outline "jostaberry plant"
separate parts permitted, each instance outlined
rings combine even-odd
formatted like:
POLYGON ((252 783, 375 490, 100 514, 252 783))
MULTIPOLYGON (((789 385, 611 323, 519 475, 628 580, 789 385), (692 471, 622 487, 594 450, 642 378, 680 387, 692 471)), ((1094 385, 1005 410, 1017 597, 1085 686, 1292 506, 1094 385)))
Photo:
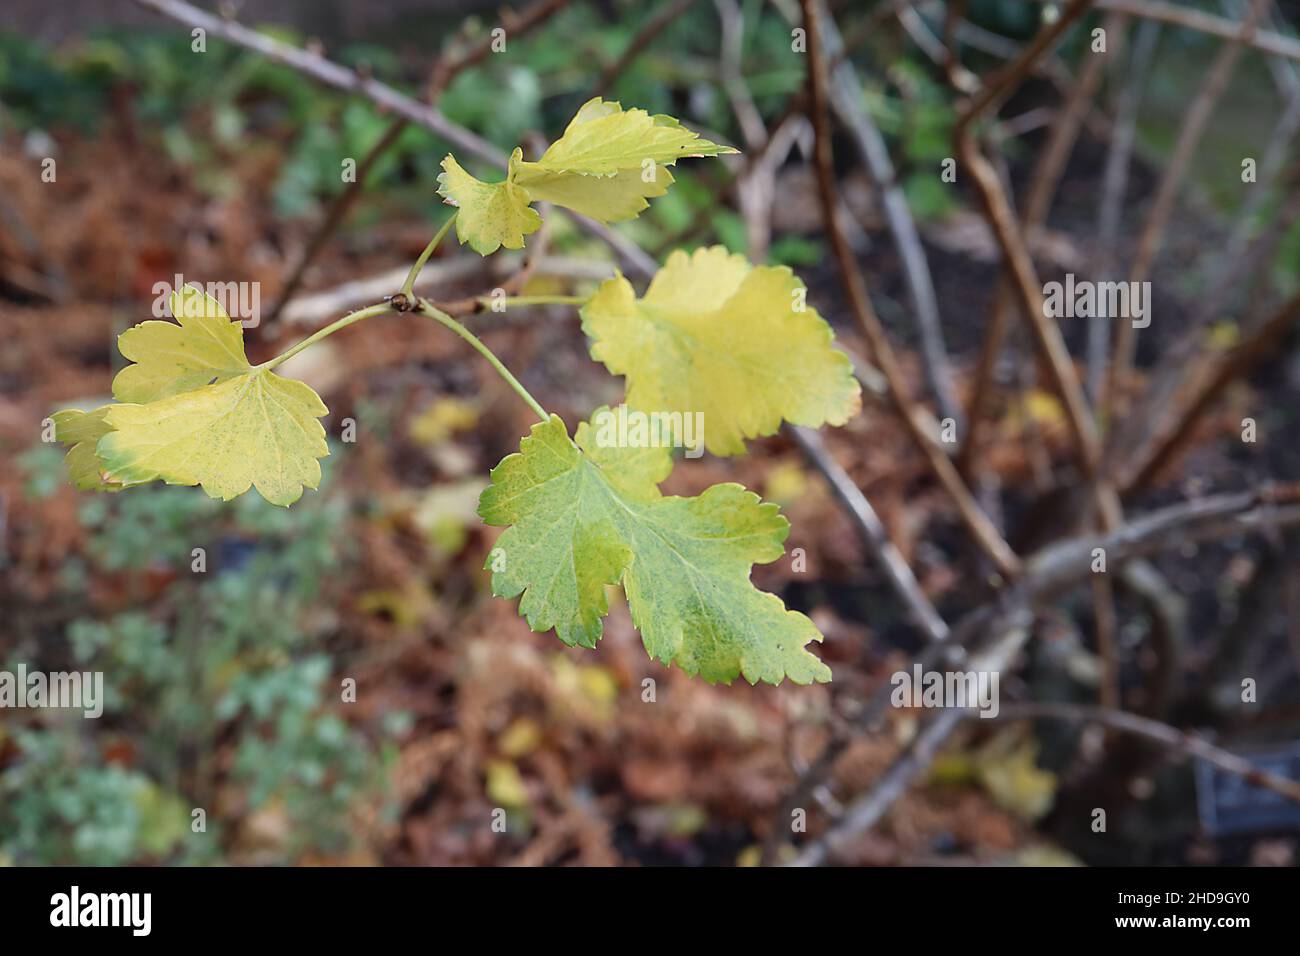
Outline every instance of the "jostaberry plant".
MULTIPOLYGON (((607 223, 634 218, 674 183, 670 168, 680 159, 736 152, 707 141, 673 119, 595 98, 583 105, 562 135, 533 163, 516 148, 502 182, 484 183, 446 156, 438 191, 456 210, 421 254, 397 296, 339 319, 265 363, 249 364, 240 327, 203 291, 187 285, 170 296, 173 321, 146 321, 122 333, 117 346, 130 363, 113 379, 113 403, 88 411, 69 409, 54 414, 57 438, 66 445, 70 481, 80 490, 115 491, 150 482, 200 486, 209 496, 229 500, 254 488, 269 502, 288 507, 321 481, 319 460, 329 453, 320 419, 329 411, 313 389, 274 371, 287 359, 347 326, 386 312, 414 312, 439 322, 475 347, 540 419, 519 447, 494 468, 477 510, 487 524, 505 528, 488 559, 494 595, 519 599, 520 612, 534 631, 553 630, 569 646, 594 647, 602 634, 609 586, 621 585, 649 656, 711 682, 830 681, 830 669, 806 647, 822 637, 810 619, 750 583, 751 566, 780 558, 790 526, 777 507, 735 483, 716 484, 697 497, 664 497, 658 487, 674 467, 667 441, 598 441, 596 423, 611 411, 601 408, 574 430, 543 408, 470 330, 412 290, 420 270, 454 223, 458 240, 485 257, 501 247, 518 250, 542 222, 534 202, 548 202, 607 223)), ((847 356, 834 347, 831 328, 806 301, 806 288, 788 268, 756 266, 721 246, 671 254, 640 297, 622 275, 606 281, 587 299, 553 298, 578 305, 592 357, 626 380, 626 408, 660 422, 703 414, 706 450, 719 456, 743 453, 747 439, 773 434, 785 422, 813 427, 844 424, 858 409, 861 395, 847 356)))

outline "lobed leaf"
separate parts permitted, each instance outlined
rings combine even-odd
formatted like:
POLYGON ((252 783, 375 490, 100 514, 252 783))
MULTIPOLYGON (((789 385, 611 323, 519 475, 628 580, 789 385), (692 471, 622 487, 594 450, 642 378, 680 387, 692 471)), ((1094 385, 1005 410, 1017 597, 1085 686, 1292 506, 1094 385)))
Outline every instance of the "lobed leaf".
POLYGON ((241 327, 232 321, 219 303, 195 286, 186 285, 170 294, 169 304, 176 323, 158 320, 142 322, 118 336, 118 347, 123 357, 134 363, 121 370, 113 380, 113 395, 119 402, 146 403, 245 373, 250 367, 244 352, 241 327))
POLYGON ((669 116, 649 114, 640 108, 624 111, 619 103, 593 98, 581 107, 560 139, 550 145, 538 162, 523 161, 521 148, 513 151, 505 181, 487 184, 468 174, 450 154, 443 160, 438 192, 448 202, 459 207, 456 226, 459 241, 485 256, 503 246, 513 250, 523 247, 524 237, 540 227, 540 217, 530 204, 537 201, 551 202, 605 223, 634 218, 648 206, 648 199, 664 195, 674 180, 668 167, 684 157, 711 156, 738 151, 707 141, 669 116))
POLYGON ((787 267, 752 267, 744 258, 718 246, 687 253, 675 251, 639 300, 625 278, 607 280, 581 309, 584 330, 592 340, 591 354, 614 374, 626 376, 628 406, 646 412, 703 414, 704 447, 716 455, 743 453, 746 439, 775 433, 783 421, 812 427, 844 424, 860 408, 860 390, 848 356, 833 347, 833 330, 804 299, 807 290, 787 267))
POLYGON ((70 448, 65 458, 71 485, 80 490, 96 490, 111 491, 120 490, 123 484, 106 482, 96 450, 97 441, 111 430, 104 418, 110 406, 106 405, 89 412, 78 409, 67 409, 56 412, 52 417, 55 424, 56 439, 70 448))
POLYGON ((492 184, 482 182, 465 171, 450 154, 442 162, 443 173, 439 175, 439 194, 459 209, 456 221, 457 238, 462 245, 467 242, 480 255, 487 256, 502 246, 508 249, 521 249, 524 244, 524 236, 534 232, 541 226, 541 216, 528 204, 532 201, 528 192, 509 180, 492 184))
POLYGON ((318 460, 328 454, 324 430, 317 419, 329 412, 311 387, 262 369, 147 404, 123 404, 110 406, 105 420, 112 430, 100 440, 96 450, 108 477, 128 484, 160 479, 169 484, 200 485, 211 497, 229 500, 255 487, 268 502, 286 507, 299 499, 304 488, 318 488, 321 472, 318 460))
POLYGON ((492 484, 481 495, 479 513, 489 525, 507 526, 488 561, 495 595, 521 598, 520 611, 535 632, 552 629, 570 646, 594 647, 602 633, 607 604, 605 587, 621 583, 649 656, 712 682, 730 682, 739 674, 752 683, 829 681, 831 670, 804 646, 822 637, 808 617, 787 609, 777 596, 756 589, 749 579, 752 565, 781 557, 789 526, 776 507, 736 484, 718 484, 694 498, 662 497, 657 486, 671 470, 671 455, 665 447, 621 448, 600 446, 591 423, 580 424, 574 441, 556 415, 521 440, 520 452, 506 457, 491 473, 492 484))
POLYGON ((149 320, 119 335, 119 350, 134 362, 119 373, 112 384, 118 402, 87 413, 72 409, 55 413, 56 437, 72 446, 67 457, 70 479, 77 488, 110 490, 154 480, 183 485, 201 485, 210 496, 228 500, 254 487, 271 503, 287 506, 300 498, 304 487, 317 488, 320 477, 319 459, 329 453, 319 418, 328 411, 311 387, 248 364, 240 326, 231 321, 219 304, 196 288, 186 287, 170 297, 176 323, 149 320))
POLYGON ((649 114, 643 109, 623 110, 620 104, 596 97, 584 103, 566 129, 562 137, 550 146, 537 163, 523 164, 532 169, 592 176, 609 176, 628 170, 641 170, 648 161, 661 166, 674 164, 679 158, 711 156, 738 152, 734 148, 718 145, 705 140, 670 116, 649 114))

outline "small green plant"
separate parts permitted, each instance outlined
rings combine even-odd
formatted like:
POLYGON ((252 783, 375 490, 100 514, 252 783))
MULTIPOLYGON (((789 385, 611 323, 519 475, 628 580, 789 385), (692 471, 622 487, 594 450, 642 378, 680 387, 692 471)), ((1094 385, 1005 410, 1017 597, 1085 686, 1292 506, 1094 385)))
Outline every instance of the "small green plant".
POLYGON ((719 456, 744 452, 746 439, 772 434, 785 422, 814 427, 844 424, 861 400, 848 357, 834 348, 831 327, 807 303, 805 286, 787 268, 756 266, 720 247, 672 254, 640 298, 622 276, 605 281, 591 297, 518 297, 504 304, 562 303, 579 306, 592 357, 627 380, 626 406, 599 410, 573 432, 540 404, 468 328, 412 291, 422 267, 454 224, 458 239, 482 255, 519 247, 542 223, 532 204, 543 200, 608 223, 634 218, 674 182, 669 168, 680 159, 735 152, 701 138, 674 119, 595 98, 583 105, 560 138, 532 163, 516 148, 502 182, 482 183, 447 155, 438 191, 456 209, 414 264, 401 290, 389 300, 349 314, 259 366, 246 360, 241 327, 199 289, 187 287, 171 295, 173 322, 147 321, 121 334, 118 348, 131 362, 112 383, 116 402, 90 411, 64 410, 54 416, 72 481, 80 489, 114 491, 153 481, 201 486, 210 497, 229 500, 253 488, 272 504, 288 506, 320 481, 319 459, 329 454, 320 418, 329 412, 312 388, 274 372, 285 360, 345 327, 382 313, 414 313, 438 321, 478 350, 540 418, 519 449, 494 468, 478 509, 485 522, 506 528, 488 559, 494 594, 521 598, 520 610, 535 631, 553 630, 568 645, 595 647, 607 609, 605 587, 621 584, 650 656, 713 682, 829 681, 830 669, 805 647, 822 636, 810 620, 750 583, 751 567, 781 557, 789 524, 776 507, 736 484, 717 484, 694 498, 664 497, 657 488, 673 468, 670 447, 686 445, 688 422, 704 422, 703 446, 719 456))
MULTIPOLYGON (((0 750, 9 758, 0 779, 0 865, 126 865, 155 862, 207 864, 251 849, 243 843, 261 818, 277 820, 274 838, 256 845, 261 862, 290 863, 307 855, 342 856, 359 846, 360 809, 386 800, 386 773, 405 714, 390 714, 382 726, 347 720, 324 644, 336 631, 332 618, 320 614, 353 563, 342 502, 322 494, 288 511, 248 495, 227 506, 182 488, 153 487, 110 499, 87 497, 79 516, 88 536, 84 553, 63 566, 55 608, 67 609, 66 642, 35 635, 0 654, 0 670, 14 671, 19 663, 107 673, 103 717, 92 722, 56 709, 0 722, 0 750), (189 571, 196 540, 208 550, 213 568, 200 575, 189 571), (107 599, 88 604, 88 580, 98 581, 107 599), (205 808, 207 830, 195 831, 193 809, 205 808)), ((31 479, 43 478, 45 454, 24 456, 31 479)))

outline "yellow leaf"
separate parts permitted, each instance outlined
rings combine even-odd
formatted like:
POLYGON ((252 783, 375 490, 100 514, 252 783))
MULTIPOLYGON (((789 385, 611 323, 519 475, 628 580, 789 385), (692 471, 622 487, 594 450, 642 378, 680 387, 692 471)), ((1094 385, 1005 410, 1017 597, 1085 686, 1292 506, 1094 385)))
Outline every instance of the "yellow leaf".
POLYGON ((708 156, 738 152, 734 148, 718 145, 703 139, 671 117, 664 115, 651 115, 640 109, 623 110, 620 104, 595 97, 584 104, 569 124, 561 138, 550 146, 536 164, 523 164, 535 170, 593 176, 610 176, 629 170, 641 171, 647 164, 672 165, 680 158, 708 156))
POLYGON ((443 160, 438 192, 449 202, 459 207, 456 226, 458 240, 486 256, 499 248, 518 249, 524 245, 524 237, 539 228, 541 219, 530 203, 548 201, 606 223, 634 218, 648 206, 648 199, 664 195, 675 180, 667 168, 683 157, 709 156, 737 152, 733 148, 711 143, 667 115, 651 115, 641 109, 624 110, 619 103, 604 101, 597 97, 582 105, 561 138, 552 144, 537 162, 524 162, 521 148, 511 155, 506 179, 498 183, 485 183, 468 174, 450 154, 443 160))
POLYGON ((1240 331, 1236 321, 1229 319, 1224 319, 1213 324, 1209 329, 1206 336, 1207 342, 1210 348, 1218 350, 1226 350, 1235 346, 1240 339, 1240 331))
POLYGON ((579 683, 584 693, 597 705, 606 706, 612 704, 616 701, 619 690, 618 680, 608 668, 595 665, 589 665, 581 668, 579 672, 579 683))
POLYGON ((528 805, 528 792, 523 779, 514 763, 509 761, 493 760, 486 763, 486 791, 490 800, 498 806, 507 807, 523 807, 528 805))
POLYGON ((542 740, 542 732, 536 721, 526 717, 520 717, 513 721, 502 734, 498 741, 498 747, 502 754, 511 758, 518 758, 535 750, 542 740))
POLYGON ((1066 415, 1062 405, 1055 395, 1041 389, 1031 389, 1022 393, 1011 409, 1006 421, 1017 431, 1023 430, 1030 422, 1045 430, 1053 430, 1066 427, 1067 421, 1066 415))
MULTIPOLYGON (((524 162, 518 149, 511 158, 509 178, 525 188, 534 201, 548 201, 604 222, 616 222, 634 218, 648 206, 647 199, 664 195, 675 180, 666 166, 676 161, 676 156, 657 162, 652 156, 628 157, 624 167, 600 174, 562 166, 550 157, 564 139, 552 146, 538 163, 524 162)), ((581 122, 581 110, 569 128, 581 122)))
POLYGON ((67 409, 56 412, 52 417, 55 424, 57 440, 71 447, 65 458, 70 481, 78 490, 94 490, 117 491, 124 486, 120 483, 110 483, 105 480, 101 470, 101 463, 96 453, 96 446, 99 440, 111 430, 105 419, 109 406, 102 406, 88 413, 78 409, 67 409))
POLYGON ((786 507, 804 497, 808 489, 807 473, 796 461, 786 461, 775 466, 767 474, 764 487, 764 497, 786 507))
POLYGON ((1037 743, 1030 737, 1017 742, 1007 737, 993 739, 976 757, 976 772, 981 784, 999 805, 1030 821, 1036 820, 1049 810, 1054 799, 1057 782, 1055 775, 1037 767, 1037 743))
POLYGON ((445 397, 432 402, 411 420, 408 431, 412 439, 422 445, 434 445, 444 442, 455 433, 472 428, 478 422, 479 410, 474 403, 455 397, 445 397))
POLYGON ((145 404, 110 405, 105 419, 112 430, 99 440, 97 449, 107 480, 128 483, 160 479, 169 484, 200 485, 209 496, 229 501, 254 486, 267 501, 285 507, 299 499, 304 487, 317 488, 321 474, 318 459, 328 454, 324 430, 317 419, 329 412, 315 392, 301 382, 282 378, 269 371, 256 368, 238 377, 145 404))
POLYGON ((113 380, 113 395, 119 402, 146 403, 235 377, 248 371, 250 367, 244 352, 241 326, 231 321, 219 303, 194 286, 187 285, 172 293, 170 300, 172 313, 179 324, 165 321, 146 321, 123 332, 118 339, 119 352, 134 364, 124 368, 113 380))
POLYGON ((456 483, 434 486, 422 495, 412 514, 412 520, 443 554, 457 554, 466 542, 469 527, 478 527, 477 502, 486 482, 479 478, 469 478, 456 483))
POLYGON ((703 415, 704 446, 715 455, 743 453, 745 439, 776 433, 783 420, 812 427, 844 424, 860 407, 860 391, 847 356, 833 347, 833 330, 805 300, 806 289, 787 267, 756 267, 720 246, 687 253, 674 251, 640 300, 622 276, 605 282, 582 309, 583 327, 592 340, 591 356, 627 379, 627 405, 636 411, 703 415))
POLYGON ((524 244, 524 236, 536 231, 541 225, 541 216, 529 206, 531 199, 528 192, 509 180, 492 184, 483 182, 468 174, 450 154, 442 161, 443 173, 439 175, 439 193, 451 204, 459 207, 456 222, 457 238, 462 245, 468 242, 473 249, 485 257, 503 246, 508 249, 521 249, 524 244))

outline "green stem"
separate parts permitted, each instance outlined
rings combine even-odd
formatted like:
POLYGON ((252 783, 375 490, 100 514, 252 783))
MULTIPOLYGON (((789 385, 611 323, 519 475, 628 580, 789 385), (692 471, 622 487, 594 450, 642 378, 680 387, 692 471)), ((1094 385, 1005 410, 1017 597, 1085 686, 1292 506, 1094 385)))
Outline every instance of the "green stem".
POLYGON ((369 317, 395 311, 389 303, 380 303, 348 314, 309 336, 279 355, 255 368, 269 371, 303 350, 339 330, 369 317))
POLYGON ((500 302, 507 306, 552 305, 583 305, 589 300, 591 296, 539 295, 528 295, 494 300, 489 296, 481 296, 479 300, 492 304, 500 302))
POLYGON ((409 299, 413 296, 413 288, 419 274, 433 252, 450 229, 456 218, 456 214, 454 211, 451 216, 447 219, 413 265, 400 291, 404 295, 409 299))
POLYGON ((418 299, 419 310, 444 325, 470 344, 488 361, 508 385, 530 406, 543 422, 549 421, 550 417, 547 412, 533 397, 506 367, 475 335, 449 315, 438 309, 425 299, 418 299))

